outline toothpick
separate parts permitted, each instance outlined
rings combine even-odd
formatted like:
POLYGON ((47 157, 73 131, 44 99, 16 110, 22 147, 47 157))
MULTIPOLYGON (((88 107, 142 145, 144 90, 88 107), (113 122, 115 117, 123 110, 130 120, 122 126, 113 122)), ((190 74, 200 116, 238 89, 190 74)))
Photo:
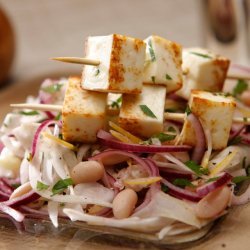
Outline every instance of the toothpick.
MULTIPOLYGON (((52 111, 61 112, 63 107, 62 106, 62 105, 41 104, 22 103, 20 104, 11 104, 10 106, 14 108, 23 109, 27 109, 45 111, 52 111)), ((175 113, 166 112, 164 113, 164 117, 166 120, 170 120, 182 122, 185 120, 186 113, 175 113)), ((250 125, 250 117, 234 117, 233 120, 234 123, 242 123, 248 125, 250 125)), ((112 109, 108 109, 107 111, 109 115, 118 115, 118 112, 114 112, 112 109)))
POLYGON ((97 66, 101 63, 100 62, 99 60, 90 59, 86 58, 72 57, 55 57, 50 59, 54 60, 68 63, 82 64, 87 65, 97 66))

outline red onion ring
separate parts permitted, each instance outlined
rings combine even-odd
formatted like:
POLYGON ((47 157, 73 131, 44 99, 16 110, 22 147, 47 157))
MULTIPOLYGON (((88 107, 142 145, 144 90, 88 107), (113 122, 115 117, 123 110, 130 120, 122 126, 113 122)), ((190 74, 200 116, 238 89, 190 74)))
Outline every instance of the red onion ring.
POLYGON ((224 172, 218 179, 212 182, 206 184, 197 188, 196 190, 197 194, 203 197, 205 196, 209 193, 217 188, 225 185, 232 180, 232 176, 229 173, 225 172, 224 172))
POLYGON ((191 180, 193 179, 193 175, 189 172, 183 172, 175 170, 164 168, 160 168, 160 170, 161 176, 162 176, 171 181, 176 179, 178 178, 182 178, 186 179, 191 180))
POLYGON ((34 209, 24 205, 23 205, 18 208, 21 212, 30 214, 35 215, 48 216, 48 212, 46 211, 34 209))
POLYGON ((0 178, 0 191, 4 192, 5 194, 10 195, 13 191, 14 190, 13 187, 12 187, 6 182, 4 178, 0 178))
POLYGON ((119 141, 114 138, 107 132, 103 130, 99 130, 97 134, 97 138, 98 138, 101 144, 112 148, 117 149, 123 150, 131 152, 151 153, 162 152, 180 152, 187 151, 191 149, 191 147, 187 145, 163 145, 159 146, 155 145, 144 145, 134 144, 124 143, 119 141))
POLYGON ((181 199, 185 199, 191 201, 197 202, 203 198, 202 196, 198 195, 198 194, 185 189, 180 188, 174 185, 165 179, 163 179, 160 181, 170 189, 169 194, 170 194, 177 198, 181 199))
POLYGON ((52 125, 57 124, 57 122, 52 120, 45 120, 47 121, 42 122, 38 128, 34 136, 32 143, 31 156, 33 157, 35 155, 38 142, 41 132, 49 126, 52 125))
POLYGON ((237 129, 234 129, 233 125, 230 132, 230 136, 229 140, 235 139, 234 138, 242 133, 245 128, 245 125, 243 124, 238 125, 237 123, 237 129))
POLYGON ((1 201, 5 201, 9 200, 9 195, 1 190, 0 191, 0 201, 3 202, 1 201))
POLYGON ((193 113, 190 113, 187 117, 187 121, 189 121, 195 132, 196 140, 196 144, 193 150, 192 157, 191 157, 193 161, 195 161, 199 165, 203 157, 204 153, 206 149, 206 139, 205 134, 200 121, 199 120, 193 113))
POLYGON ((3 202, 1 202, 0 205, 0 211, 2 211, 4 213, 9 215, 16 220, 16 221, 21 222, 24 220, 24 215, 20 212, 14 209, 7 205, 3 202))
POLYGON ((35 201, 40 198, 40 195, 35 192, 32 189, 31 191, 21 196, 4 202, 5 205, 12 207, 17 207, 19 206, 28 204, 35 201))

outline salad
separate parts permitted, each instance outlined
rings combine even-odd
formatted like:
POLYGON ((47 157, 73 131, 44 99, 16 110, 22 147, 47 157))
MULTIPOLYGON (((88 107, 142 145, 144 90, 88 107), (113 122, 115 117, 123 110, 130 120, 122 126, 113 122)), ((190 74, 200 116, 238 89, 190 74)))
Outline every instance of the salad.
MULTIPOLYGON (((98 81, 104 81, 106 69, 102 63, 98 66, 84 66, 83 76, 58 79, 47 79, 42 83, 37 97, 29 96, 26 101, 26 108, 16 109, 7 114, 0 129, 0 211, 8 215, 18 222, 22 222, 27 214, 44 216, 48 216, 55 227, 58 227, 58 219, 62 217, 74 221, 82 221, 91 225, 106 226, 155 235, 160 239, 191 233, 194 240, 206 234, 216 220, 229 212, 231 207, 248 203, 250 196, 250 188, 239 191, 242 183, 249 180, 250 150, 249 116, 250 112, 248 82, 242 78, 226 81, 229 61, 206 50, 194 48, 181 51, 175 44, 167 40, 169 47, 159 48, 164 38, 150 37, 142 44, 137 41, 138 46, 146 46, 146 63, 144 62, 144 79, 141 88, 138 78, 136 90, 142 88, 140 93, 133 93, 132 88, 125 88, 124 79, 122 90, 111 91, 111 87, 95 85, 98 81), (163 58, 173 63, 164 81, 160 79, 160 65, 164 64, 163 58), (154 78, 148 77, 154 70, 149 64, 158 64, 158 71, 154 73, 154 78), (177 54, 169 53, 173 47, 177 54), (180 56, 183 60, 182 66, 180 56), (215 74, 216 69, 220 70, 215 74)), ((92 37, 88 42, 88 53, 92 51, 99 60, 103 60, 91 46, 98 43, 105 44, 104 37, 98 37, 97 41, 92 37)))

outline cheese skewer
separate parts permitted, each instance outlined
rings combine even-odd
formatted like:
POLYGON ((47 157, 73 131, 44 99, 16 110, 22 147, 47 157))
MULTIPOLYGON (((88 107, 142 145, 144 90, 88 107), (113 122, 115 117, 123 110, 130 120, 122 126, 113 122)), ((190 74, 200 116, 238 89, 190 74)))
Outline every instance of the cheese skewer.
MULTIPOLYGON (((98 60, 91 59, 87 58, 75 57, 55 57, 50 59, 62 62, 69 63, 70 63, 86 65, 98 66, 100 63, 100 61, 98 60)), ((249 80, 250 82, 250 76, 244 76, 232 74, 233 75, 227 75, 226 78, 229 79, 236 80, 240 79, 249 80)))
MULTIPOLYGON (((28 109, 44 111, 52 111, 61 112, 62 110, 62 105, 61 105, 40 104, 22 103, 19 104, 11 104, 10 107, 21 109, 28 109)), ((171 120, 183 122, 185 118, 186 114, 184 113, 175 113, 165 112, 164 114, 164 118, 168 120, 171 120)), ((247 125, 250 125, 250 117, 242 117, 244 118, 238 117, 234 117, 233 120, 234 123, 243 123, 247 125)), ((115 115, 114 110, 109 111, 111 112, 108 111, 108 114, 115 115)))

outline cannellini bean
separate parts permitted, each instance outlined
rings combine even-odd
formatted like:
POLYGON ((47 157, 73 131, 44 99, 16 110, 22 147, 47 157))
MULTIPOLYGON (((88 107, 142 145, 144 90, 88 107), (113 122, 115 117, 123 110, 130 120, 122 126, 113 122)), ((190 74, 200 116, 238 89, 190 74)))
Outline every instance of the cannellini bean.
POLYGON ((241 100, 246 106, 250 106, 250 90, 247 90, 243 92, 241 96, 241 100))
POLYGON ((104 173, 104 168, 99 162, 95 161, 84 161, 86 162, 81 162, 77 164, 77 165, 73 167, 71 173, 71 177, 75 185, 76 184, 91 182, 95 182, 99 180, 103 177, 104 173))
POLYGON ((32 189, 31 184, 30 186, 30 182, 25 183, 23 184, 13 191, 13 193, 11 194, 9 199, 13 199, 21 196, 31 191, 32 189))
POLYGON ((229 187, 225 186, 223 187, 218 188, 211 192, 198 202, 198 203, 196 207, 196 214, 199 218, 206 219, 210 219, 215 217, 223 211, 227 206, 230 200, 231 195, 231 191, 229 187))
POLYGON ((138 199, 137 193, 133 190, 129 188, 128 188, 117 194, 113 201, 113 213, 115 218, 120 219, 126 218, 130 216, 132 213, 134 209, 138 199))

